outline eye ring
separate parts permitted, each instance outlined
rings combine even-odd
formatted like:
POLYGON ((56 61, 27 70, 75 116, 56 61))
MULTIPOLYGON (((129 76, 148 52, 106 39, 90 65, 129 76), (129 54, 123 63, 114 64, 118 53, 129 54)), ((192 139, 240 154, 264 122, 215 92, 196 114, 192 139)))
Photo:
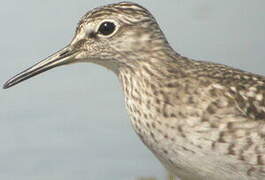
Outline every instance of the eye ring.
POLYGON ((116 29, 116 24, 113 22, 109 21, 105 21, 101 23, 97 31, 97 33, 104 36, 108 36, 114 33, 116 29))

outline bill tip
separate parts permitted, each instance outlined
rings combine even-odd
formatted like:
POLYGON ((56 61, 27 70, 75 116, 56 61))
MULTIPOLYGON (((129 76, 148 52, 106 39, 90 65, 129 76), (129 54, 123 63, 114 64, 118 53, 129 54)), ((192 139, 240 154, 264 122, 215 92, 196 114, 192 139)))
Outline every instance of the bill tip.
POLYGON ((3 86, 3 87, 1 88, 6 89, 10 87, 10 85, 7 81, 3 86))

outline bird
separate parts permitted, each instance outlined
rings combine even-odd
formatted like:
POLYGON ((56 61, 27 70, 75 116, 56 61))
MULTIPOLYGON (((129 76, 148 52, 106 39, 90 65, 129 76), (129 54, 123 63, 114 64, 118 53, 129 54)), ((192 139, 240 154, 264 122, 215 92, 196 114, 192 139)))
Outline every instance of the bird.
POLYGON ((265 179, 265 77, 263 76, 221 64, 188 58, 179 54, 172 48, 161 29, 157 21, 150 11, 138 4, 131 2, 124 1, 118 3, 110 4, 93 9, 86 13, 78 23, 73 39, 67 46, 45 59, 18 74, 6 82, 3 87, 5 89, 43 72, 58 66, 81 62, 87 62, 97 64, 110 70, 118 77, 124 96, 126 108, 133 128, 142 141, 165 167, 169 171, 183 180, 260 180, 265 179))

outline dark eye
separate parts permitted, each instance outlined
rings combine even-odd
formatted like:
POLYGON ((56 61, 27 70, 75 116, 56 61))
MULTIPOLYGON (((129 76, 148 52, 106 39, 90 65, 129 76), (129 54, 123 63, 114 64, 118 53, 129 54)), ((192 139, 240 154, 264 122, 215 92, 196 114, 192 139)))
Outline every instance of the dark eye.
POLYGON ((100 26, 98 30, 98 34, 99 33, 106 36, 112 34, 114 32, 116 27, 114 23, 110 22, 103 22, 100 26))

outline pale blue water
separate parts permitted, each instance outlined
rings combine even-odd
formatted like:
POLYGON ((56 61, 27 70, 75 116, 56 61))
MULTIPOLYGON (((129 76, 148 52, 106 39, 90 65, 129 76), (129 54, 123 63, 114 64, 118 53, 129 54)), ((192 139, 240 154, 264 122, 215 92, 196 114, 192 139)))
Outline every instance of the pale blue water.
MULTIPOLYGON (((165 172, 161 165, 141 142, 132 129, 124 107, 122 93, 117 79, 114 74, 98 66, 90 64, 76 64, 71 66, 57 68, 10 89, 0 91, 0 179, 11 180, 70 180, 74 179, 121 180, 133 180, 140 176, 154 176, 164 180, 165 172)), ((250 71, 264 74, 265 44, 265 10, 264 12, 265 2, 261 0, 250 1, 246 0, 222 1, 205 0, 201 1, 193 0, 189 1, 177 0, 156 2, 147 1, 141 2, 156 16, 173 47, 185 56, 227 64, 250 71)), ((13 0, 2 2, 0 8, 1 27, 0 32, 1 39, 0 44, 1 53, 0 82, 4 83, 8 78, 66 45, 71 39, 78 20, 86 11, 101 4, 110 3, 115 1, 91 1, 87 0, 51 1, 30 0, 26 1, 13 0)))

